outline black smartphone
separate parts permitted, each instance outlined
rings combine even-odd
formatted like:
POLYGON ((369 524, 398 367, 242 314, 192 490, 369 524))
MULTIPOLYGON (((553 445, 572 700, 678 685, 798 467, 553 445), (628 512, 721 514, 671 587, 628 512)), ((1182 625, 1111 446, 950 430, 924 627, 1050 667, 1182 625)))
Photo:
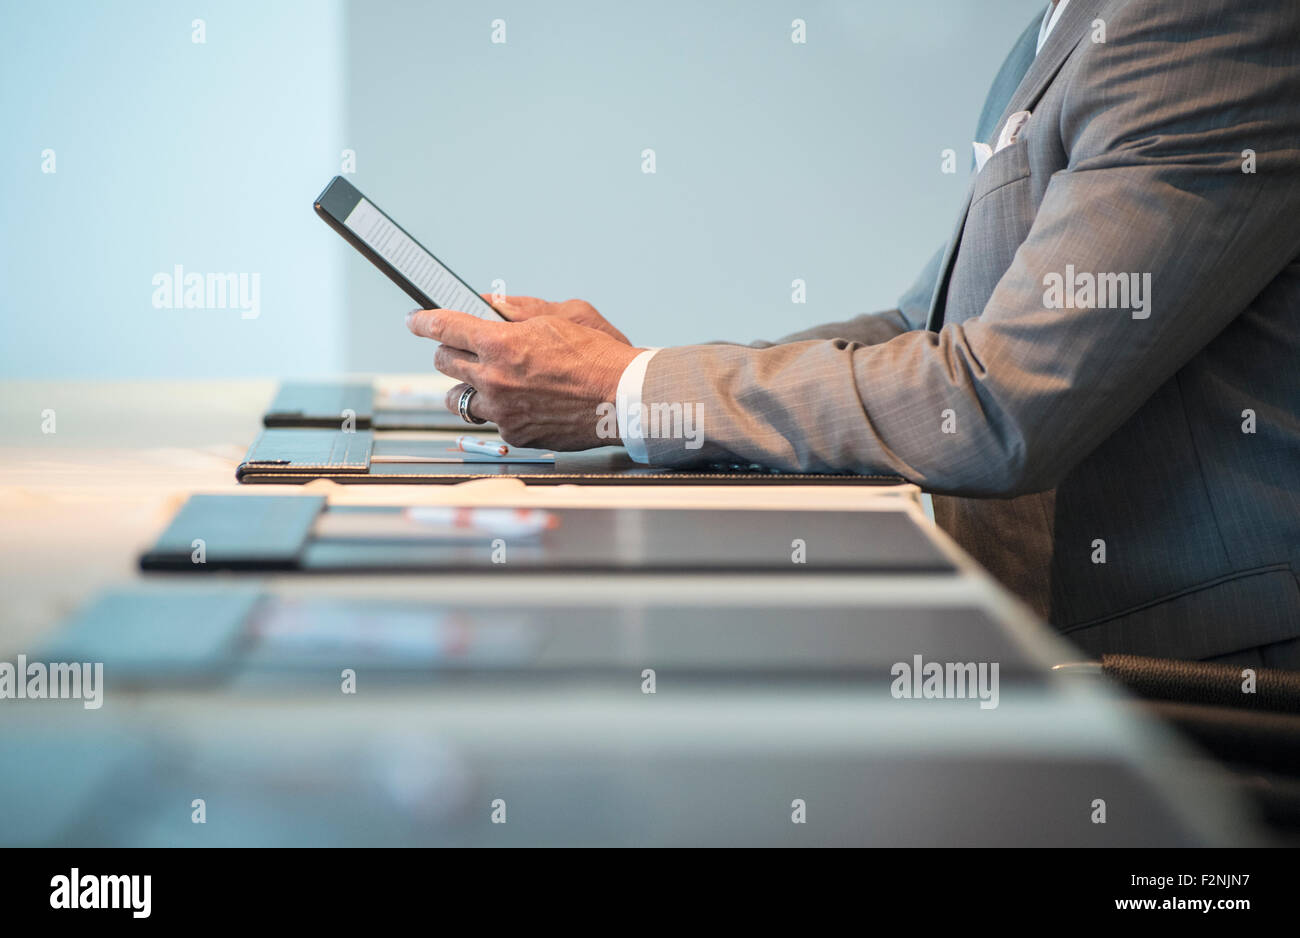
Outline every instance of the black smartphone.
POLYGON ((335 176, 315 200, 314 209, 323 220, 377 267, 424 309, 443 308, 461 311, 485 320, 506 321, 493 307, 343 177, 335 176))

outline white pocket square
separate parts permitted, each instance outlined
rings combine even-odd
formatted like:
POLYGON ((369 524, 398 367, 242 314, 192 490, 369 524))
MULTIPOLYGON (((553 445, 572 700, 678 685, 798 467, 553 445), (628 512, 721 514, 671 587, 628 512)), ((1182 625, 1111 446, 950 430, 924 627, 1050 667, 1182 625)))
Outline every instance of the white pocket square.
POLYGON ((982 171, 985 165, 991 156, 1016 142, 1025 124, 1031 116, 1031 112, 1022 110, 1014 113, 1009 116, 999 135, 995 147, 979 141, 972 142, 977 174, 982 171))
POLYGON ((1015 143, 1019 136, 1021 131, 1031 116, 1031 112, 1023 110, 1014 113, 1009 116, 1006 123, 1003 127, 993 152, 998 152, 1015 143))

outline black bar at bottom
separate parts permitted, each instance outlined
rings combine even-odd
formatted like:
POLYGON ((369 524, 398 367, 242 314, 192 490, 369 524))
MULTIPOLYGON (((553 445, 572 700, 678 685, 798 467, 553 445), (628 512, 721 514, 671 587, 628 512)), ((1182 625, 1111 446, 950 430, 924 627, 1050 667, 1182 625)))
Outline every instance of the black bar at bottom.
POLYGON ((607 921, 611 911, 631 921, 648 914, 661 928, 725 914, 729 923, 782 910, 807 922, 850 914, 859 921, 888 921, 903 915, 926 935, 938 924, 965 923, 975 932, 1024 921, 1055 931, 1060 923, 1095 918, 1168 923, 1178 928, 1195 919, 1230 928, 1258 913, 1276 917, 1294 908, 1294 855, 1284 850, 994 850, 872 850, 868 856, 734 853, 723 858, 676 850, 674 856, 625 852, 614 858, 585 851, 547 858, 541 875, 536 853, 462 851, 452 857, 425 850, 94 850, 3 850, 2 896, 7 927, 24 922, 134 925, 143 909, 144 880, 115 881, 121 909, 54 908, 70 895, 74 868, 82 897, 88 886, 98 896, 103 875, 148 877, 148 921, 164 924, 293 923, 297 932, 317 922, 334 932, 345 922, 408 922, 417 914, 434 927, 450 913, 464 926, 499 925, 512 912, 535 921, 607 921))

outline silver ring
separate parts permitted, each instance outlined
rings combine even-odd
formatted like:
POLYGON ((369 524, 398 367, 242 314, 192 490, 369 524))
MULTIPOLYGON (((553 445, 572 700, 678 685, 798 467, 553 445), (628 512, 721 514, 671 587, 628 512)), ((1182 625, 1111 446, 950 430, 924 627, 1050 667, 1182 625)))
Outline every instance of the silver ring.
POLYGON ((486 420, 471 415, 468 408, 471 399, 477 392, 473 386, 467 386, 460 396, 458 402, 457 410, 459 415, 464 422, 475 425, 481 425, 486 423, 486 420))

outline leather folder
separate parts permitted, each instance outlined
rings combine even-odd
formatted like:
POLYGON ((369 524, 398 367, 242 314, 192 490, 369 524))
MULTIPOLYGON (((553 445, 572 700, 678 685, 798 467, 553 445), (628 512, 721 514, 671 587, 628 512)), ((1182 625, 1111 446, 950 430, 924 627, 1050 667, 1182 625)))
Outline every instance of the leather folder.
POLYGON ((953 564, 908 512, 899 510, 840 511, 559 508, 531 510, 549 522, 533 531, 518 531, 510 508, 472 509, 354 505, 330 506, 323 495, 194 495, 184 504, 158 540, 141 558, 141 568, 202 574, 220 570, 355 573, 400 572, 494 574, 573 572, 700 573, 749 572, 768 574, 847 573, 955 573, 953 564), (429 523, 428 512, 459 513, 461 524, 429 523))
POLYGON ((183 584, 144 584, 103 593, 58 628, 32 660, 97 661, 121 685, 222 682, 259 672, 327 676, 336 695, 341 667, 360 670, 372 684, 381 673, 499 683, 501 677, 585 677, 613 685, 619 694, 638 686, 642 667, 655 666, 665 687, 691 678, 730 683, 747 675, 828 682, 837 678, 860 689, 870 685, 887 701, 895 663, 922 660, 997 661, 1003 678, 1045 685, 1051 673, 1013 633, 977 606, 840 603, 813 605, 765 600, 720 606, 638 595, 616 605, 547 602, 519 605, 501 602, 377 597, 370 595, 300 596, 246 583, 223 587, 189 581, 183 584))
POLYGON ((378 461, 407 450, 446 451, 447 440, 398 441, 364 430, 267 428, 261 432, 236 470, 236 479, 242 483, 299 484, 322 478, 349 484, 399 483, 455 483, 488 477, 516 478, 528 484, 786 484, 897 485, 904 481, 892 475, 799 473, 779 472, 756 466, 718 465, 674 470, 635 463, 619 445, 572 453, 557 453, 553 463, 452 463, 378 461))

